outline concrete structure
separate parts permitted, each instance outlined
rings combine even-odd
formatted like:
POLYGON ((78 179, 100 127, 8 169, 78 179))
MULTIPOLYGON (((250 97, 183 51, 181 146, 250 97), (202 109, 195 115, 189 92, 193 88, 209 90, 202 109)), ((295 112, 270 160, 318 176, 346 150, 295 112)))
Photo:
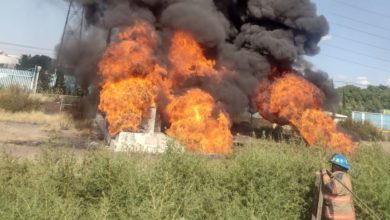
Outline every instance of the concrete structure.
POLYGON ((149 119, 144 123, 145 133, 122 132, 113 140, 111 141, 110 145, 115 151, 124 152, 132 152, 155 153, 163 153, 167 150, 167 146, 168 138, 165 134, 159 132, 155 132, 156 128, 157 116, 157 112, 156 108, 151 108, 149 112, 150 112, 149 119))
POLYGON ((361 112, 355 111, 353 112, 352 113, 352 118, 354 121, 364 123, 368 121, 378 128, 384 130, 390 130, 390 114, 375 113, 367 112, 361 112))
POLYGON ((334 121, 335 122, 337 123, 341 121, 345 121, 348 117, 347 115, 338 114, 331 112, 325 112, 332 117, 334 121))
POLYGON ((110 146, 114 151, 119 152, 131 152, 154 153, 163 153, 167 150, 168 144, 167 146, 168 138, 165 134, 161 133, 141 133, 121 132, 115 139, 111 141, 110 146))
POLYGON ((153 107, 150 111, 150 115, 148 120, 143 124, 144 132, 123 132, 119 133, 116 137, 112 139, 109 134, 107 130, 107 124, 106 122, 101 114, 97 114, 96 121, 105 138, 106 144, 110 146, 110 148, 117 152, 131 152, 154 153, 162 153, 167 150, 169 138, 165 134, 160 132, 156 132, 156 130, 159 130, 159 121, 157 115, 157 110, 153 107))

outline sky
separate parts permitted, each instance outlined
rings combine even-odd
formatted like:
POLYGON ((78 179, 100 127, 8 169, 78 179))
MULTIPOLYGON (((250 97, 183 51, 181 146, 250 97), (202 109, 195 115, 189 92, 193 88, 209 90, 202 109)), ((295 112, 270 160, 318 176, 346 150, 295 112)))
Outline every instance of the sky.
MULTIPOLYGON (((316 68, 328 73, 333 80, 336 86, 351 84, 363 87, 370 85, 390 85, 390 21, 390 0, 311 0, 316 4, 318 13, 326 17, 330 26, 330 33, 319 43, 321 50, 318 55, 311 57, 306 57, 316 68)), ((10 54, 43 54, 55 57, 55 46, 60 42, 68 7, 67 3, 61 0, 2 0, 0 11, 0 49, 10 54)))

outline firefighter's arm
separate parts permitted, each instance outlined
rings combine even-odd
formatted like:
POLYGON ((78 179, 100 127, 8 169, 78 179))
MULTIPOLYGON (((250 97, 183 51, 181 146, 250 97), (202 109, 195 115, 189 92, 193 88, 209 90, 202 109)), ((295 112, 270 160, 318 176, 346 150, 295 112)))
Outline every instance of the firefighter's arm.
POLYGON ((332 193, 334 193, 337 187, 336 187, 334 182, 330 177, 328 171, 326 169, 322 169, 321 172, 323 183, 324 189, 332 193))

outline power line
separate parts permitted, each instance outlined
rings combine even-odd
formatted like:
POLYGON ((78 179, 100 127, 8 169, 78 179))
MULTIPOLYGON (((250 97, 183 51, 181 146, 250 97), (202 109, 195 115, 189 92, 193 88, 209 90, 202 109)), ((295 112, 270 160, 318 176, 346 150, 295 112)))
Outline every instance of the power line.
POLYGON ((51 51, 55 51, 52 49, 38 47, 27 45, 20 44, 8 42, 0 41, 0 44, 4 45, 8 45, 13 46, 26 48, 40 50, 51 51))
POLYGON ((363 33, 369 35, 379 38, 390 41, 390 38, 383 36, 371 33, 357 28, 351 27, 346 25, 333 22, 328 22, 334 25, 342 27, 348 29, 363 33))
POLYGON ((329 11, 327 11, 328 14, 332 14, 332 15, 346 19, 352 21, 356 22, 360 24, 364 24, 369 26, 372 27, 380 29, 387 31, 390 31, 390 28, 385 27, 374 24, 359 20, 352 18, 347 16, 341 15, 340 14, 329 11))
POLYGON ((375 69, 381 71, 385 73, 390 73, 390 70, 383 69, 375 66, 368 65, 351 60, 340 57, 331 56, 323 53, 320 54, 325 57, 326 57, 340 61, 342 61, 358 65, 363 66, 367 68, 375 69))
POLYGON ((333 36, 346 40, 350 41, 364 45, 379 49, 383 50, 390 51, 390 48, 386 48, 382 47, 369 43, 365 42, 366 41, 361 41, 350 38, 335 34, 332 34, 333 36))
POLYGON ((346 51, 360 55, 373 59, 375 59, 381 61, 390 63, 390 60, 381 58, 379 57, 372 56, 364 53, 346 48, 334 45, 328 43, 324 43, 324 45, 326 45, 330 47, 346 51))
MULTIPOLYGON (((4 50, 9 51, 20 52, 24 54, 34 54, 34 53, 31 53, 31 51, 27 51, 22 49, 9 48, 5 48, 3 47, 4 50)), ((54 53, 40 52, 39 52, 35 53, 35 54, 38 54, 50 56, 54 56, 54 53)))
POLYGON ((367 12, 368 13, 369 13, 381 16, 388 18, 390 18, 390 15, 389 15, 371 10, 357 6, 353 4, 347 3, 345 1, 335 0, 333 1, 336 2, 340 4, 342 4, 355 9, 367 12))

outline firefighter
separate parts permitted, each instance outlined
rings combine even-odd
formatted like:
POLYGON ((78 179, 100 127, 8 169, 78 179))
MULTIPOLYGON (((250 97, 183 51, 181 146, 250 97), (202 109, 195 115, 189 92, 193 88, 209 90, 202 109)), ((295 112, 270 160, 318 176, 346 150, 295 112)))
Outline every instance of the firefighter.
POLYGON ((325 219, 334 220, 352 220, 356 219, 355 212, 353 204, 352 191, 352 185, 350 177, 347 172, 351 167, 347 160, 343 155, 339 154, 334 154, 330 160, 330 162, 332 165, 332 173, 328 173, 326 169, 321 170, 323 185, 324 205, 323 214, 325 219))

